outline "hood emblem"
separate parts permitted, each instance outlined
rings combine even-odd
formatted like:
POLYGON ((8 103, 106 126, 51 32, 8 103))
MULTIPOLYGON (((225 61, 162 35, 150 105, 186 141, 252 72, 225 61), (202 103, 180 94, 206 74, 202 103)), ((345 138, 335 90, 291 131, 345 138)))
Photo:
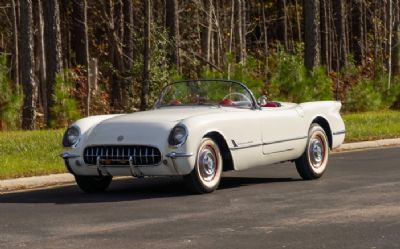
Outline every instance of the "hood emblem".
POLYGON ((124 136, 121 135, 117 137, 117 141, 120 142, 124 140, 124 136))

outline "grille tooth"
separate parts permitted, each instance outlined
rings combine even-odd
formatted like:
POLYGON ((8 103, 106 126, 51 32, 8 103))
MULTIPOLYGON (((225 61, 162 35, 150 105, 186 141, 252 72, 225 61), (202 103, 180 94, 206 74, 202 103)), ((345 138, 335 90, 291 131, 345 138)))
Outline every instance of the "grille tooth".
POLYGON ((139 163, 142 164, 142 149, 143 148, 139 147, 139 163))
POLYGON ((96 164, 97 157, 100 157, 100 159, 106 159, 106 164, 111 166, 112 165, 130 165, 128 160, 131 156, 134 165, 149 166, 154 165, 158 165, 161 161, 161 155, 160 151, 156 148, 151 146, 127 145, 121 146, 106 146, 92 146, 85 148, 83 155, 84 155, 84 160, 86 164, 92 165, 96 164))
POLYGON ((134 147, 133 159, 133 163, 136 164, 136 148, 134 147))

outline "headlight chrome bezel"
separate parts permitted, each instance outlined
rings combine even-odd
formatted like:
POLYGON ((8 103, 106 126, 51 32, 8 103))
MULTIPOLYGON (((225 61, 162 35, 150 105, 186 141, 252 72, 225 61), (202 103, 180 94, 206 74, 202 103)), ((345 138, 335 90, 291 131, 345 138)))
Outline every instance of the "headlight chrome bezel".
POLYGON ((178 124, 176 125, 175 125, 173 129, 172 129, 168 138, 168 141, 169 145, 176 147, 178 147, 182 146, 186 142, 188 135, 188 130, 186 126, 182 124, 178 124), (175 136, 178 135, 177 132, 182 132, 182 131, 184 132, 179 139, 175 136))
POLYGON ((74 148, 79 144, 81 137, 81 131, 79 127, 74 125, 72 126, 71 126, 65 131, 62 142, 62 145, 67 148, 74 148), (70 132, 76 132, 75 137, 74 139, 70 139, 71 137, 70 132))

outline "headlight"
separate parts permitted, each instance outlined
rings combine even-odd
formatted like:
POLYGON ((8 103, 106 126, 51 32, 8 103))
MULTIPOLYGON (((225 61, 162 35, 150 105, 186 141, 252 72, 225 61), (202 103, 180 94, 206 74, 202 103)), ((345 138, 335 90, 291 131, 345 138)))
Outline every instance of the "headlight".
POLYGON ((185 143, 188 134, 187 130, 185 126, 181 124, 177 124, 172 130, 169 136, 168 140, 169 144, 175 146, 179 146, 185 143))
POLYGON ((64 147, 70 147, 75 146, 79 141, 80 135, 80 130, 79 128, 75 126, 70 126, 64 134, 63 138, 62 143, 64 147))

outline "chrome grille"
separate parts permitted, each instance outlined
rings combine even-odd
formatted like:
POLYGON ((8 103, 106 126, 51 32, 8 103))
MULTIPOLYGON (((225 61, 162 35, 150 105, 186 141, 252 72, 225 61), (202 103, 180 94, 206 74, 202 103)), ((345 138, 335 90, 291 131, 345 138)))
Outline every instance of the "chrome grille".
POLYGON ((125 146, 94 146, 86 147, 84 151, 84 161, 86 164, 93 165, 97 165, 97 159, 99 156, 100 164, 105 165, 128 165, 131 157, 133 165, 156 165, 160 163, 161 159, 161 152, 157 148, 150 146, 127 145, 125 146))

